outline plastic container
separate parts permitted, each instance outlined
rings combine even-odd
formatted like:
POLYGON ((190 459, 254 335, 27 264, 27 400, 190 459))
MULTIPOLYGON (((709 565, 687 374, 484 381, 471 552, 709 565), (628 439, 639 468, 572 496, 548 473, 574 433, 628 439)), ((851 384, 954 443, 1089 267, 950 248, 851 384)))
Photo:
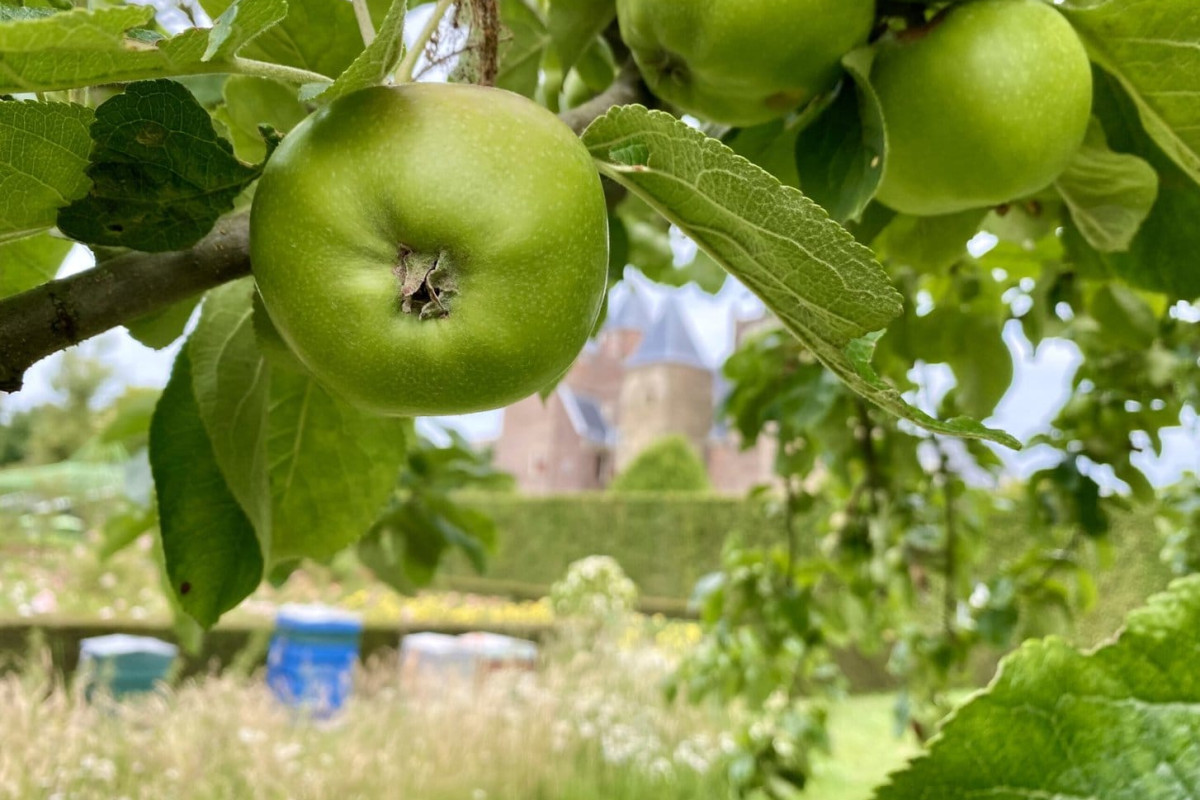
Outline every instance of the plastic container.
POLYGON ((341 709, 352 692, 354 666, 358 659, 363 624, 358 616, 341 610, 317 605, 289 605, 282 606, 277 615, 275 629, 268 653, 267 682, 274 694, 285 704, 317 718, 328 718, 341 709))
POLYGON ((178 648, 174 645, 154 638, 119 634, 88 638, 81 641, 79 669, 86 682, 85 696, 90 700, 96 691, 102 689, 115 698, 152 691, 168 674, 178 656, 178 648))
POLYGON ((400 645, 400 667, 402 678, 407 681, 441 681, 445 679, 469 679, 473 676, 474 666, 471 654, 462 648, 458 637, 441 633, 424 632, 404 635, 400 645))
POLYGON ((476 675, 506 669, 517 669, 532 670, 536 668, 538 649, 536 644, 527 640, 482 631, 459 635, 460 647, 471 656, 476 675))
POLYGON ((406 635, 401 639, 400 656, 401 677, 407 682, 444 684, 448 680, 469 681, 478 680, 493 672, 508 669, 534 670, 537 666, 538 646, 531 641, 490 633, 476 632, 453 636, 437 633, 425 632, 406 635))

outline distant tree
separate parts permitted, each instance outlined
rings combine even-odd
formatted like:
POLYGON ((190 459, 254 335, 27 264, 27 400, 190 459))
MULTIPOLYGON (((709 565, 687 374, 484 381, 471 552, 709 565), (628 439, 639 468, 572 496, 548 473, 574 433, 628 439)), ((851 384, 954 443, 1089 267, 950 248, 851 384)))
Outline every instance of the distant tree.
POLYGON ((31 416, 29 412, 15 412, 6 423, 0 423, 0 466, 22 461, 26 456, 31 429, 31 416))
POLYGON ((704 464, 689 441, 681 435, 672 435, 659 440, 646 449, 611 483, 610 490, 617 492, 676 491, 693 492, 703 492, 711 490, 711 484, 704 464))
POLYGON ((93 399, 103 384, 112 374, 112 369, 96 359, 75 350, 65 351, 58 371, 50 380, 51 385, 62 397, 62 402, 40 406, 31 410, 24 461, 34 464, 55 463, 69 458, 97 432, 100 420, 96 410, 92 408, 93 399))

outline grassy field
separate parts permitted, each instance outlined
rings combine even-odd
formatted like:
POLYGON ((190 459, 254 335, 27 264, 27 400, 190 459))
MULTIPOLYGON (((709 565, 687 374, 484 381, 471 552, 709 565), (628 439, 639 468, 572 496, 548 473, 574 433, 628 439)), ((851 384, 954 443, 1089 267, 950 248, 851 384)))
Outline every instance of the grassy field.
MULTIPOLYGON (((728 797, 722 770, 724 715, 711 710, 665 705, 655 680, 670 666, 658 651, 648 648, 559 658, 536 673, 498 674, 481 683, 428 686, 404 680, 395 662, 374 662, 359 674, 354 702, 330 725, 297 720, 267 692, 261 677, 205 677, 157 695, 116 704, 83 702, 80 686, 64 686, 43 668, 31 667, 0 679, 0 798, 231 800, 393 800, 724 800, 728 797)), ((848 699, 832 719, 836 758, 823 760, 808 796, 816 800, 866 800, 872 788, 916 750, 912 742, 891 736, 891 698, 873 696, 848 699)))

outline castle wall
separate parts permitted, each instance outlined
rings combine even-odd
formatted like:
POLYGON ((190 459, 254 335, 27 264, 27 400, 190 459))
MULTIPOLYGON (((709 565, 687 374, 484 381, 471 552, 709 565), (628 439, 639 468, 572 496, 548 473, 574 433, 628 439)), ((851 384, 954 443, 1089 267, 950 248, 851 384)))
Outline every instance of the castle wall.
POLYGON ((698 453, 705 454, 708 436, 713 424, 713 375, 710 371, 682 365, 664 363, 642 366, 628 370, 621 390, 617 423, 619 432, 616 452, 615 469, 618 474, 646 448, 666 435, 681 434, 690 440, 698 453))
POLYGON ((709 441, 707 456, 707 466, 714 490, 721 494, 744 495, 757 486, 765 484, 773 485, 778 482, 773 472, 777 442, 769 437, 760 437, 753 447, 747 450, 741 450, 739 435, 732 432, 721 438, 709 441))
POLYGON ((575 432, 561 398, 554 393, 545 403, 536 395, 506 408, 503 432, 493 447, 496 466, 514 475, 520 490, 529 494, 548 494, 602 489, 611 478, 611 460, 575 432))

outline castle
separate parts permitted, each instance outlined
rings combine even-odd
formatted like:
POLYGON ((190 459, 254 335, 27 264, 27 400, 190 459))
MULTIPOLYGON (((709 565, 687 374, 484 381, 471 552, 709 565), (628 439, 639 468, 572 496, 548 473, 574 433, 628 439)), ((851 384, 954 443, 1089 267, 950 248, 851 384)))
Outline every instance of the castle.
MULTIPOLYGON (((714 491, 725 494, 743 494, 756 485, 772 482, 774 443, 762 438, 756 446, 743 452, 738 435, 716 421, 716 411, 728 388, 720 374, 705 362, 676 294, 669 294, 656 315, 647 300, 636 288, 612 309, 600 333, 587 346, 571 370, 548 398, 530 397, 505 409, 500 435, 492 444, 497 466, 513 474, 521 491, 532 494, 568 493, 602 489, 647 447, 668 434, 681 434, 688 439, 707 466, 714 491)), ((737 322, 737 341, 764 321, 737 322)))

